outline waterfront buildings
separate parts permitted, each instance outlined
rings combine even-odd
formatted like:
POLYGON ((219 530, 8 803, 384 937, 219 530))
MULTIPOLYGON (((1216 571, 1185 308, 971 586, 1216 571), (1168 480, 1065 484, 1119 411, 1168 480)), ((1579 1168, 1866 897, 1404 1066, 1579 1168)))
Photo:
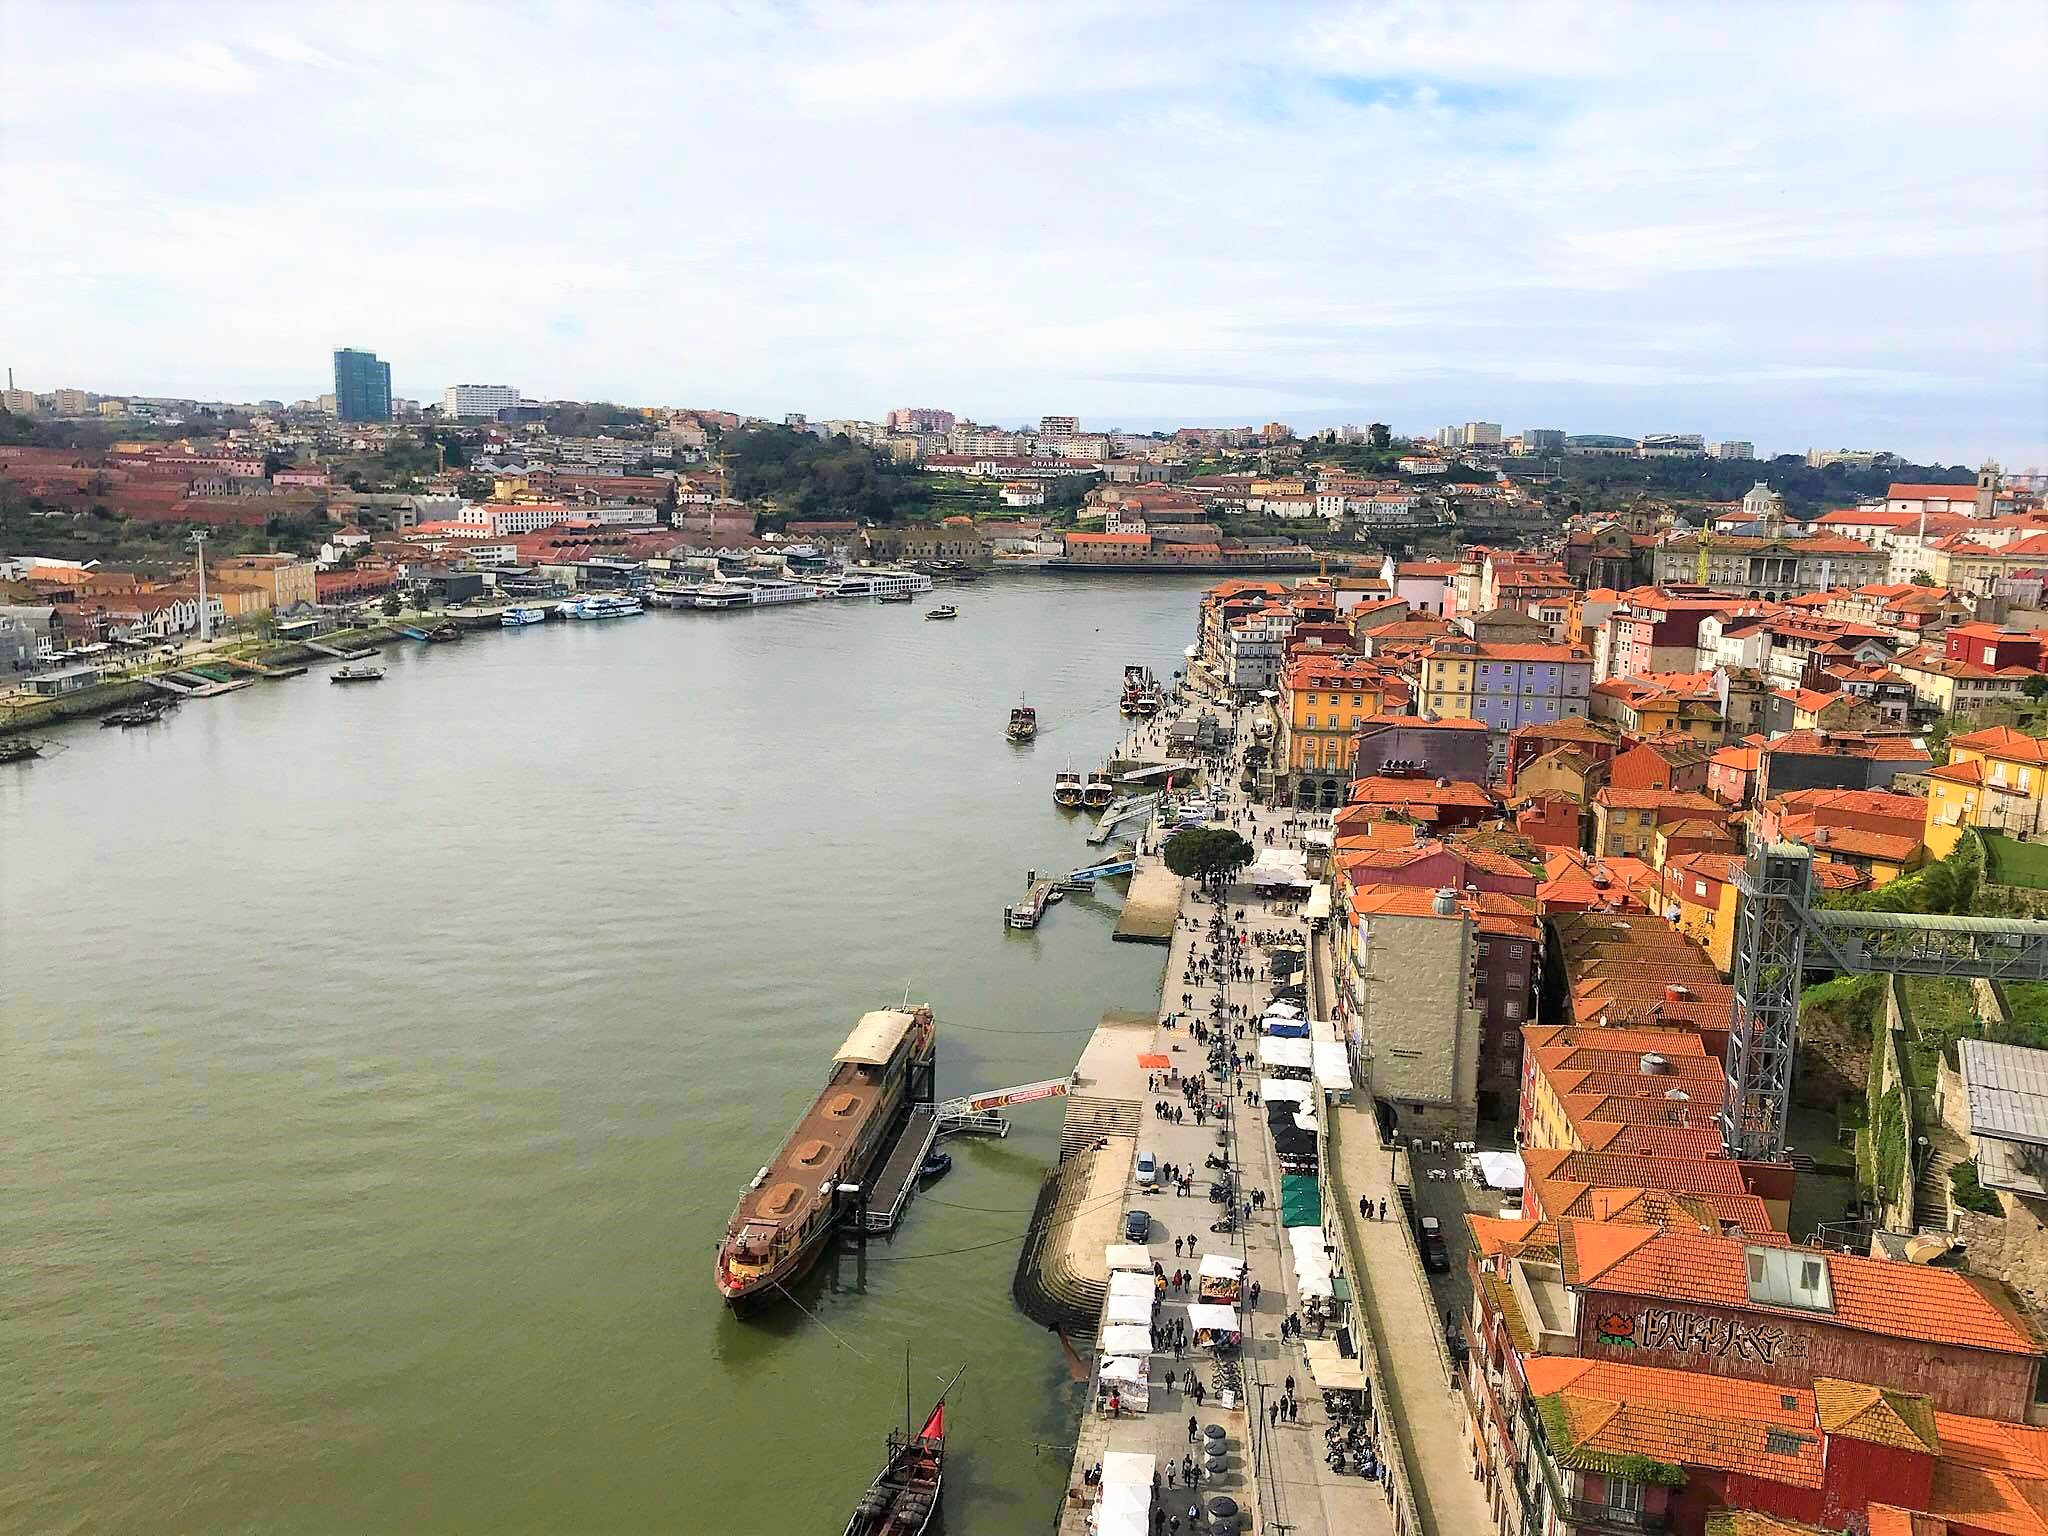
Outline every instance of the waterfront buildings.
POLYGON ((373 352, 344 348, 333 353, 335 415, 341 422, 364 423, 389 421, 392 416, 391 370, 388 362, 381 361, 373 352))
POLYGON ((1275 754, 1281 771, 1276 792, 1300 805, 1332 808, 1344 802, 1351 778, 1357 729, 1371 716, 1405 713, 1410 685, 1391 667, 1351 653, 1297 652, 1283 670, 1282 705, 1275 754))

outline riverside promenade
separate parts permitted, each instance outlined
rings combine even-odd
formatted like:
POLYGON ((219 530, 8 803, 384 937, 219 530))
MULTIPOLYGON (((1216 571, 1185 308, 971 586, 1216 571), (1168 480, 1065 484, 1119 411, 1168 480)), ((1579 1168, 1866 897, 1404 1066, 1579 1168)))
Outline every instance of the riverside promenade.
MULTIPOLYGON (((1326 1110, 1323 1167, 1326 1231, 1339 1244, 1334 1267, 1352 1280, 1351 1314, 1375 1393, 1376 1425, 1387 1466, 1378 1482, 1331 1473, 1322 1458, 1322 1408, 1300 1344, 1279 1338, 1279 1320, 1300 1307, 1277 1211, 1279 1167, 1261 1114, 1232 1115, 1229 1148, 1246 1188, 1265 1188, 1269 1202, 1241 1236, 1248 1278, 1261 1281, 1260 1306, 1245 1309, 1245 1395, 1266 1410, 1239 1501, 1263 1530, 1393 1532, 1456 1536, 1487 1531, 1491 1523, 1473 1467, 1461 1408, 1412 1232, 1404 1220, 1362 1220, 1361 1199, 1398 1214, 1394 1151, 1381 1145, 1367 1085, 1360 1084, 1350 1105, 1326 1110), (1275 1426, 1269 1409, 1291 1375, 1299 1383, 1297 1419, 1275 1426)), ((1171 942, 1163 983, 1162 1017, 1182 1019, 1157 1037, 1177 1064, 1204 1054, 1187 1036, 1187 1016, 1209 1019, 1219 1003, 1239 1008, 1255 1022, 1272 990, 1260 953, 1253 949, 1249 977, 1198 977, 1216 909, 1189 886, 1171 942)), ((1250 711, 1233 717, 1230 765, 1209 775, 1209 793, 1228 823, 1255 845, 1300 849, 1303 832, 1327 826, 1323 816, 1251 805, 1238 788, 1237 762, 1251 742, 1250 711)), ((1308 947, 1311 1014, 1330 1018, 1336 998, 1336 958, 1327 934, 1314 933, 1293 904, 1269 905, 1249 890, 1233 889, 1223 903, 1235 929, 1280 933, 1308 947)), ((1118 753, 1135 761, 1166 761, 1165 721, 1138 723, 1118 753)), ((1188 1128, 1152 1120, 1149 1101, 1138 1144, 1175 1163, 1188 1128)), ((1187 1411, 1172 1414, 1156 1387, 1148 1420, 1165 1428, 1154 1440, 1185 1440, 1187 1411)), ((1155 859, 1163 831, 1156 824, 1145 833, 1139 868, 1155 859)), ((1257 1049, 1250 1021, 1240 1049, 1257 1049)), ((1213 1136, 1196 1144, 1205 1156, 1219 1144, 1213 1136)))
MULTIPOLYGON (((1194 1025, 1221 1030, 1231 1054, 1256 1052, 1256 1017, 1272 987, 1262 954, 1235 941, 1238 930, 1270 931, 1305 942, 1308 926, 1292 907, 1271 907, 1247 889, 1227 892, 1221 909, 1188 882, 1179 882, 1181 901, 1168 933, 1160 1015, 1146 1042, 1131 1029, 1099 1030, 1082 1058, 1090 1096, 1141 1100, 1138 1151, 1188 1172, 1190 1192, 1141 1188, 1134 1166, 1121 1208, 1147 1212, 1148 1248, 1166 1274, 1197 1269, 1204 1254, 1226 1254, 1245 1262, 1237 1388, 1226 1405, 1216 1394, 1224 1373, 1204 1349, 1156 1350, 1150 1357, 1149 1411, 1103 1412, 1101 1394, 1092 1392, 1084 1413, 1060 1528, 1064 1536, 1083 1536, 1096 1493, 1083 1475, 1112 1451, 1152 1455, 1161 1475, 1153 1508, 1189 1531, 1191 1510, 1207 1512, 1221 1495, 1241 1509, 1240 1530, 1382 1536, 1414 1528, 1391 1481, 1332 1471, 1325 1458, 1326 1413, 1300 1341, 1282 1337, 1282 1319, 1304 1312, 1279 1211, 1280 1167, 1261 1112, 1246 1107, 1245 1090, 1256 1086, 1257 1068, 1207 1083, 1199 1098, 1223 1111, 1197 1120, 1181 1081, 1209 1071, 1209 1043, 1195 1038, 1194 1025), (1231 1233, 1210 1231, 1222 1208, 1205 1197, 1216 1171, 1206 1163, 1211 1154, 1228 1159, 1244 1191, 1262 1191, 1266 1199, 1231 1233), (1190 1490, 1183 1476, 1211 1425, 1223 1430, 1223 1471, 1190 1490), (1219 1022, 1224 1006, 1243 1010, 1248 1019, 1219 1022), (1221 937, 1214 924, 1220 913, 1231 937, 1221 937), (1203 1383, 1197 1404, 1188 1373, 1203 1383), (1275 1412, 1291 1396, 1294 1413, 1275 1412)), ((1261 843, 1270 828, 1277 843, 1295 830, 1285 814, 1243 806, 1232 773, 1209 787, 1243 834, 1261 843)), ((1165 761, 1164 724, 1141 723, 1118 754, 1139 761, 1165 761)), ((1161 1295, 1156 1320, 1170 1328, 1185 1323, 1193 1288, 1161 1295)), ((1139 879, 1172 880, 1157 865, 1157 826, 1143 835, 1139 879)), ((1072 1252, 1064 1260, 1075 1269, 1103 1268, 1104 1255, 1072 1252)), ((1092 1241, 1100 1225, 1074 1223, 1075 1243, 1085 1225, 1092 1241)), ((1341 1276, 1351 1267, 1340 1250, 1333 1265, 1341 1276)))

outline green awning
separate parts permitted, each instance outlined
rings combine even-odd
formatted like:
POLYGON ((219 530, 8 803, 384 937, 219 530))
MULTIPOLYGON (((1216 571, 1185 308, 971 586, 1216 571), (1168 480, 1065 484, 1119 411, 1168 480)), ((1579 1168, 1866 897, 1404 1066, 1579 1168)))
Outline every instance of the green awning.
POLYGON ((1283 1174, 1281 1178, 1281 1224, 1283 1228, 1320 1226, 1322 1218, 1321 1196, 1318 1181, 1314 1176, 1302 1174, 1283 1174))

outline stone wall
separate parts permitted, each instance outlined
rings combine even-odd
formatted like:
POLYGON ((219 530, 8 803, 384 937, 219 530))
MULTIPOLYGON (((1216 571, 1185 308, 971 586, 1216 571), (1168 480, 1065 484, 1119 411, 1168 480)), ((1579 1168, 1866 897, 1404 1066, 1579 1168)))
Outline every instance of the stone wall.
POLYGON ((2004 1280, 2036 1326, 2048 1330, 2048 1201, 1997 1191, 2004 1216, 1994 1216, 1958 1209, 1955 1216, 1957 1236, 1963 1245, 1964 1264, 1970 1273, 2004 1280))

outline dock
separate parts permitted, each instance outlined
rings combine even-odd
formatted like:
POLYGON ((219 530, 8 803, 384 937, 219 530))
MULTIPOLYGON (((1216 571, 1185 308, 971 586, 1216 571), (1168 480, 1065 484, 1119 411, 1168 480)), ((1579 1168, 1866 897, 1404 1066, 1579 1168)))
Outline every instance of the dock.
POLYGON ((1005 917, 1008 927, 1019 929, 1035 929, 1042 920, 1053 894, 1055 882, 1045 879, 1034 879, 1024 899, 1005 908, 1005 917))
POLYGON ((861 1229, 870 1234, 888 1234, 897 1228, 918 1186, 922 1165, 937 1140, 939 1125, 937 1105, 929 1102, 913 1103, 888 1157, 873 1177, 863 1200, 861 1229))
POLYGON ((344 649, 313 640, 306 640, 301 642, 306 649, 330 658, 343 661, 355 661, 369 658, 377 654, 377 648, 372 646, 344 649))

